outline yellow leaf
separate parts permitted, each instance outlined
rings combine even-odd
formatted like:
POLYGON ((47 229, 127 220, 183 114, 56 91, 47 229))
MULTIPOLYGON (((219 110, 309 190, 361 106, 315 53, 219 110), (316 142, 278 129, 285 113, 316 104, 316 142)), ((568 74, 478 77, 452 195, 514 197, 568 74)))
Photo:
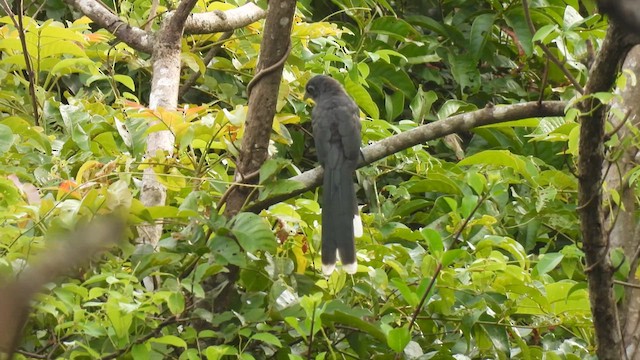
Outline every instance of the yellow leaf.
MULTIPOLYGON (((84 173, 88 171, 89 169, 98 167, 102 167, 102 163, 98 161, 92 160, 88 160, 90 161, 85 162, 79 169, 76 176, 76 182, 77 184, 81 184, 85 181, 83 181, 83 177, 84 173)), ((89 180, 88 177, 87 180, 89 180)))

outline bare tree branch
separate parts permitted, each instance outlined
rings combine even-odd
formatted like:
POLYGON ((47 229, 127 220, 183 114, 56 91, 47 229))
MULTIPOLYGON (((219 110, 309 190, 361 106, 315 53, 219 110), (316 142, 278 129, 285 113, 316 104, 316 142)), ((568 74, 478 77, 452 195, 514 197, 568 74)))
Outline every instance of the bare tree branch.
MULTIPOLYGON (((69 4, 92 20, 101 27, 109 31, 120 40, 135 49, 150 54, 154 52, 154 41, 152 33, 128 24, 122 20, 110 9, 97 0, 64 0, 69 4)), ((246 26, 266 16, 266 11, 250 2, 237 8, 224 11, 217 11, 194 14, 186 19, 184 32, 192 34, 203 34, 229 31, 246 26)), ((172 17, 172 12, 166 15, 172 17)))
POLYGON ((244 5, 237 8, 224 11, 217 11, 193 14, 188 20, 185 25, 185 33, 190 34, 205 34, 230 31, 244 27, 254 22, 264 18, 267 14, 265 10, 250 2, 249 2, 244 5))
MULTIPOLYGON (((449 118, 423 125, 411 130, 385 139, 362 149, 364 160, 360 162, 359 168, 415 145, 451 134, 468 130, 476 127, 514 120, 536 117, 563 116, 567 103, 559 101, 532 102, 501 106, 489 106, 479 110, 449 117, 449 118)), ((323 171, 321 167, 317 167, 288 180, 299 183, 298 187, 289 193, 279 195, 249 204, 244 210, 253 212, 257 212, 269 206, 310 190, 320 185, 322 181, 323 171)))
POLYGON ((153 49, 153 38, 150 33, 143 30, 137 27, 131 26, 119 18, 112 10, 96 0, 64 0, 69 4, 96 23, 99 26, 109 31, 120 40, 135 49, 141 51, 148 53, 152 53, 153 49))

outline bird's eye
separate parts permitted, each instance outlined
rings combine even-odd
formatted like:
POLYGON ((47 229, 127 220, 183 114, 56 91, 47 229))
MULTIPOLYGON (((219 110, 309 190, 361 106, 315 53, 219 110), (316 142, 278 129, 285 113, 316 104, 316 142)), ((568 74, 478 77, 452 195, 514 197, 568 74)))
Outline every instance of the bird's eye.
POLYGON ((311 95, 313 95, 315 92, 315 87, 312 85, 307 85, 306 88, 306 92, 307 92, 311 95))

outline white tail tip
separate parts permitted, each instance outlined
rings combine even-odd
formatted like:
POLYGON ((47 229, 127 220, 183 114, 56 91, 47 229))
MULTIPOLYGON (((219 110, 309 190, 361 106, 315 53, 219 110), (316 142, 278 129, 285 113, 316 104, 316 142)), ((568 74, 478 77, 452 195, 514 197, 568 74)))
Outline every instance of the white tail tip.
POLYGON ((359 238, 363 236, 363 230, 362 221, 360 215, 356 214, 357 215, 354 215, 353 221, 354 237, 359 238))
POLYGON ((333 264, 322 264, 322 271, 324 275, 331 275, 335 269, 335 263, 333 264))
POLYGON ((348 264, 343 264, 343 268, 346 273, 351 274, 355 274, 357 271, 358 265, 356 260, 354 263, 348 264))

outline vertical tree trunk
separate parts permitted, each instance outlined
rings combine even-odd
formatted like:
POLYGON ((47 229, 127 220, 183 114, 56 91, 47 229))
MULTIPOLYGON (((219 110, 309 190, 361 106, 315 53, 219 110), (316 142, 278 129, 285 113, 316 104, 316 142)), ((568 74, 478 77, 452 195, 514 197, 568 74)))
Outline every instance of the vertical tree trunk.
MULTIPOLYGON (((296 0, 271 0, 268 6, 260 52, 260 56, 256 69, 256 75, 247 87, 249 97, 248 104, 249 108, 239 157, 234 178, 236 183, 242 184, 256 181, 256 177, 251 175, 258 171, 268 156, 268 148, 277 102, 283 66, 290 49, 290 37, 292 24, 296 6, 296 0)), ((215 288, 222 281, 227 281, 226 285, 218 296, 214 303, 214 308, 208 300, 199 305, 216 313, 226 311, 233 300, 232 296, 239 273, 238 267, 231 265, 224 279, 216 279, 215 283, 205 285, 209 289, 215 288)), ((231 188, 226 204, 225 215, 230 218, 237 214, 250 196, 252 188, 240 186, 231 188)))
POLYGON ((609 246, 603 225, 602 196, 602 170, 604 158, 603 147, 606 106, 590 95, 599 92, 606 92, 610 90, 615 80, 619 61, 630 46, 625 31, 612 22, 609 28, 601 49, 590 72, 585 91, 587 98, 578 105, 583 115, 580 117, 579 174, 579 210, 581 221, 581 230, 586 262, 591 308, 598 346, 597 353, 600 360, 617 360, 622 358, 622 341, 616 313, 616 304, 613 292, 613 269, 609 256, 609 246))
MULTIPOLYGON (((237 183, 247 183, 247 176, 258 171, 268 156, 267 150, 269 143, 284 62, 282 60, 287 56, 290 49, 290 37, 293 18, 296 6, 296 0, 271 0, 269 4, 265 22, 264 35, 261 43, 260 56, 256 70, 256 75, 248 87, 249 95, 248 107, 249 107, 241 149, 234 178, 237 183)), ((226 205, 225 214, 230 217, 239 212, 251 193, 252 188, 239 186, 231 190, 226 205)))
MULTIPOLYGON (((151 109, 163 108, 174 111, 177 107, 178 93, 180 80, 182 36, 186 19, 198 0, 183 0, 174 14, 170 17, 164 20, 155 40, 152 57, 153 63, 153 77, 149 105, 151 109)), ((141 202, 147 207, 164 205, 166 200, 166 189, 158 180, 152 167, 144 169, 140 198, 141 202)), ((174 135, 168 130, 150 133, 147 139, 146 159, 150 159, 161 153, 168 157, 173 155, 175 139, 174 135)), ((162 234, 162 224, 151 224, 138 227, 139 243, 148 243, 155 247, 162 234)))
MULTIPOLYGON (((638 251, 640 247, 639 222, 635 200, 635 189, 629 186, 627 175, 635 167, 638 148, 632 128, 637 128, 640 123, 640 88, 629 75, 624 74, 628 80, 625 88, 615 91, 621 97, 612 104, 612 112, 609 119, 614 128, 619 139, 619 145, 611 151, 612 162, 607 163, 605 175, 606 188, 616 190, 620 196, 620 206, 611 200, 611 210, 608 214, 606 224, 610 229, 608 239, 611 247, 623 249, 627 262, 631 265, 627 282, 640 286, 640 282, 636 279, 635 274, 638 267, 638 251)), ((637 330, 640 326, 640 288, 626 287, 625 296, 619 305, 618 312, 623 341, 626 353, 629 359, 640 359, 640 334, 637 330)), ((622 68, 623 72, 629 72, 635 75, 636 83, 640 77, 640 46, 636 46, 628 53, 622 68)))

